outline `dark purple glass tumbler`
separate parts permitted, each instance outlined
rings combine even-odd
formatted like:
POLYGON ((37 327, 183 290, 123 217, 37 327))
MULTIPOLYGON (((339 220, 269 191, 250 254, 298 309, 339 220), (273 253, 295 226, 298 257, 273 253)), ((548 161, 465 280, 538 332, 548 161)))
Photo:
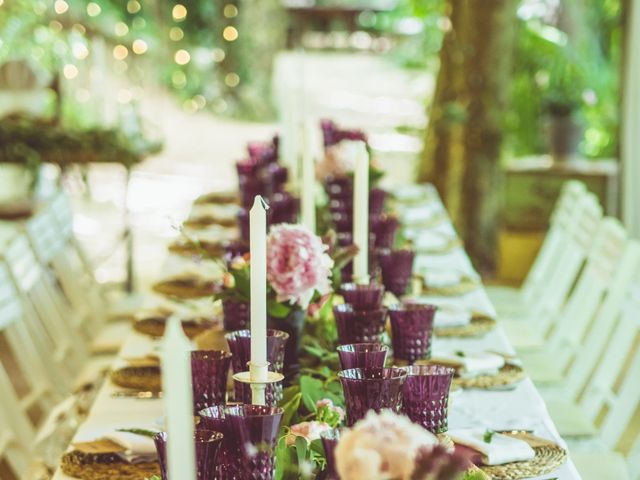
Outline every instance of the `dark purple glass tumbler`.
POLYGON ((335 449, 340 439, 340 429, 332 429, 324 432, 320 435, 325 455, 326 462, 326 466, 323 472, 323 480, 340 480, 337 471, 335 459, 335 449))
POLYGON ((199 420, 198 429, 219 431, 225 436, 222 440, 218 456, 214 475, 211 478, 211 480, 235 480, 239 478, 239 473, 235 471, 235 465, 233 459, 236 454, 236 447, 232 435, 229 434, 229 430, 226 421, 225 410, 227 407, 223 405, 217 405, 201 410, 198 414, 199 420))
POLYGON ((193 396, 194 414, 211 405, 224 404, 226 401, 226 391, 227 379, 232 356, 230 353, 216 350, 199 350, 191 352, 191 365, 193 396))
POLYGON ((385 289, 384 285, 372 282, 368 284, 348 283, 343 283, 340 287, 340 292, 346 303, 353 305, 353 308, 357 310, 366 310, 377 309, 381 307, 385 289))
POLYGON ((389 314, 391 326, 392 336, 393 355, 395 359, 401 359, 406 361, 412 363, 419 359, 430 358, 434 316, 437 309, 435 305, 421 304, 397 304, 389 307, 389 314))
POLYGON ((356 344, 339 345, 337 348, 342 369, 345 370, 355 368, 383 368, 385 363, 388 347, 385 345, 377 343, 360 343, 356 344))
POLYGON ((333 307, 333 309, 338 335, 338 345, 357 343, 381 343, 385 328, 387 312, 386 308, 379 308, 371 310, 357 310, 350 304, 340 304, 333 307))
POLYGON ((448 425, 448 401, 450 388, 455 370, 447 365, 416 365, 403 368, 408 373, 403 388, 403 411, 413 422, 418 424, 435 434, 446 432, 448 425))
MULTIPOLYGON (((223 434, 217 431, 199 429, 194 432, 194 436, 196 460, 197 480, 210 480, 215 478, 216 472, 217 459, 223 439, 223 434)), ((168 480, 167 459, 167 453, 166 449, 167 439, 167 432, 160 432, 154 436, 154 441, 158 455, 162 480, 168 480)))
MULTIPOLYGON (((225 335, 225 338, 233 355, 232 364, 234 373, 239 373, 248 370, 248 363, 250 359, 251 330, 239 330, 225 335)), ((285 351, 286 344, 289 338, 289 334, 279 330, 267 329, 267 360, 269 363, 269 370, 280 373, 283 371, 285 351)), ((268 384, 265 391, 267 405, 275 406, 282 397, 283 393, 282 381, 277 383, 268 384)), ((250 385, 234 380, 235 401, 250 404, 252 399, 250 385)))
POLYGON ((412 275, 415 252, 409 249, 400 249, 396 250, 382 249, 378 251, 377 258, 380 269, 383 283, 386 289, 398 297, 400 297, 405 294, 409 285, 412 275))
POLYGON ((402 393, 402 387, 407 375, 405 370, 398 368, 375 368, 365 369, 358 368, 340 371, 338 375, 344 392, 347 415, 347 426, 351 426, 364 417, 369 410, 378 412, 387 409, 397 413, 401 407, 402 393))
POLYGON ((275 449, 277 441, 277 437, 283 412, 282 408, 257 405, 240 405, 229 407, 225 410, 227 431, 232 438, 237 450, 233 457, 236 469, 239 474, 238 479, 257 480, 272 480, 275 472, 275 449))

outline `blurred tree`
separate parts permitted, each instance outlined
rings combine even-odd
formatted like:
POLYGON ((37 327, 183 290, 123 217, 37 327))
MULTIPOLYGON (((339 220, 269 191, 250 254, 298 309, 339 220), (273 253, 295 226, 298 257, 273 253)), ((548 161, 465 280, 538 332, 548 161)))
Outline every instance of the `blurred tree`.
POLYGON ((466 246, 477 267, 489 272, 495 268, 498 204, 499 164, 503 134, 503 119, 509 88, 514 33, 516 22, 516 0, 449 0, 447 10, 449 20, 440 55, 440 63, 435 94, 430 110, 430 120, 426 132, 424 152, 419 166, 418 179, 435 183, 465 242, 466 246))

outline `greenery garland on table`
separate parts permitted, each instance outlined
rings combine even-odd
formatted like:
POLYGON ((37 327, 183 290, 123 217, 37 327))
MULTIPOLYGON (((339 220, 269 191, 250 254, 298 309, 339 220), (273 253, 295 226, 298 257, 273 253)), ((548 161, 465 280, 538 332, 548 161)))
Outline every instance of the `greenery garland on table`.
POLYGON ((0 120, 0 163, 22 164, 32 174, 33 184, 37 182, 39 166, 46 162, 58 164, 62 169, 75 164, 102 163, 120 163, 128 169, 140 162, 147 156, 161 150, 161 143, 147 140, 142 135, 130 136, 118 129, 96 127, 82 130, 67 128, 50 121, 22 115, 11 115, 0 120))

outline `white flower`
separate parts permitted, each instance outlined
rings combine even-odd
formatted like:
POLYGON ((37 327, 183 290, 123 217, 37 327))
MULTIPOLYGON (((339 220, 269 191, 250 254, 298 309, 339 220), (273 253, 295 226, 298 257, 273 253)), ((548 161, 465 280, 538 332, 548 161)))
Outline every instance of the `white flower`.
POLYGON ((414 468, 414 460, 418 449, 425 446, 430 447, 438 443, 437 438, 432 434, 420 426, 413 423, 406 417, 395 414, 389 411, 378 414, 371 412, 362 420, 356 423, 353 428, 343 434, 336 448, 336 466, 342 480, 359 480, 363 479, 374 480, 396 479, 409 480, 414 468))

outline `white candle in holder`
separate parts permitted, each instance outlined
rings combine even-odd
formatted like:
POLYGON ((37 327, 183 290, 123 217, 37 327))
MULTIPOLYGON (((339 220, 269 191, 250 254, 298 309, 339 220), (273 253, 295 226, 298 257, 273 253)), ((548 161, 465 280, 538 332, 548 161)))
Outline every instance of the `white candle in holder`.
POLYGON ((161 366, 164 404, 167 438, 167 466, 170 479, 196 480, 194 437, 193 405, 191 379, 191 345, 183 331, 180 319, 171 316, 168 320, 162 346, 162 362, 161 366))
MULTIPOLYGON (((266 290, 267 282, 266 275, 267 267, 266 237, 267 229, 266 212, 269 207, 260 195, 254 198, 254 203, 250 211, 250 260, 251 264, 250 271, 250 294, 251 352, 249 369, 251 381, 267 381, 267 344, 266 340, 267 334, 267 295, 266 290)), ((252 388, 253 397, 252 404, 264 404, 264 390, 252 388)))
POLYGON ((359 250, 353 261, 353 276, 355 282, 362 283, 369 283, 368 264, 369 226, 369 156, 364 142, 358 142, 355 151, 355 165, 353 195, 353 242, 358 246, 359 250))

